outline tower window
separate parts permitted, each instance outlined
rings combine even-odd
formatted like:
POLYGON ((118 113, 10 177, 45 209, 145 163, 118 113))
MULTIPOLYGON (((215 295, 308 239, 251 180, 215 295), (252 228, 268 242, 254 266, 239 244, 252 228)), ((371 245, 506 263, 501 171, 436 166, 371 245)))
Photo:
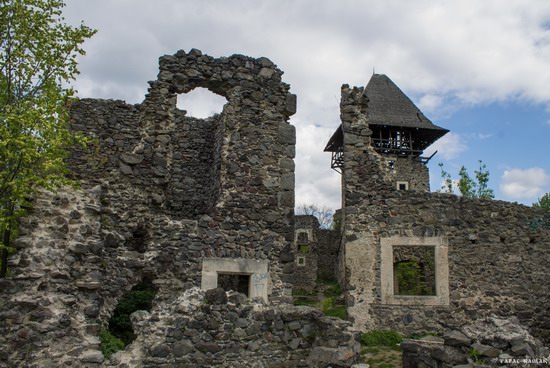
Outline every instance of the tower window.
POLYGON ((398 181, 397 184, 397 190, 402 190, 402 191, 410 189, 409 188, 409 183, 406 181, 398 181))
POLYGON ((306 261, 304 256, 298 256, 297 259, 297 265, 302 267, 305 266, 306 261))
POLYGON ((307 232, 299 232, 297 235, 297 242, 300 244, 308 243, 309 241, 309 237, 307 232))

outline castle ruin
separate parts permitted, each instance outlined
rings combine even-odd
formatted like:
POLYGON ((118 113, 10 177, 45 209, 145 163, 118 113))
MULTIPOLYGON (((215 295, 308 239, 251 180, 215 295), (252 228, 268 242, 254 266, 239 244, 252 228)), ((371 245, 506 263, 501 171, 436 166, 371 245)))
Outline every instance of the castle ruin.
MULTIPOLYGON (((16 253, 10 259, 11 277, 1 280, 0 361, 8 366, 149 367, 255 367, 352 366, 359 354, 358 331, 393 328, 404 333, 431 331, 443 334, 487 317, 514 318, 531 335, 547 344, 550 340, 548 267, 550 252, 550 213, 501 201, 470 199, 442 193, 430 193, 424 149, 448 131, 431 123, 386 76, 375 75, 365 89, 342 86, 341 125, 326 145, 333 154, 332 166, 342 173, 342 223, 340 231, 320 230, 314 219, 294 216, 294 181, 295 131, 288 118, 296 112, 296 97, 282 80, 282 72, 267 58, 256 59, 240 55, 213 58, 195 49, 159 58, 159 73, 141 104, 130 105, 122 101, 82 99, 71 106, 72 129, 95 139, 88 148, 74 148, 69 164, 81 188, 39 193, 28 216, 21 221, 16 253), (132 314, 135 342, 107 361, 99 351, 98 332, 105 326, 122 295, 144 280, 156 287, 152 311, 132 314), (312 308, 291 306, 293 286, 308 288, 323 277, 336 277, 345 291, 349 322, 327 317, 312 308), (176 107, 176 97, 200 86, 228 99, 221 114, 205 119, 191 118, 176 107), (413 260, 422 266, 422 283, 429 285, 416 295, 404 295, 397 273, 400 265, 413 260)), ((542 351, 534 341, 530 351, 542 351)))

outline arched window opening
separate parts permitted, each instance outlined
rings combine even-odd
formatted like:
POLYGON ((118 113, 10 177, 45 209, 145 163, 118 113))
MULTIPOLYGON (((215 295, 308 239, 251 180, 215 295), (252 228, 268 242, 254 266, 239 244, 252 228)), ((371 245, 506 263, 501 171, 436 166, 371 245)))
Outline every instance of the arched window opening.
POLYGON ((227 99, 224 97, 214 93, 205 88, 198 87, 187 93, 177 95, 177 107, 178 109, 187 111, 187 116, 201 119, 205 119, 216 114, 220 114, 223 110, 224 105, 227 103, 227 99))

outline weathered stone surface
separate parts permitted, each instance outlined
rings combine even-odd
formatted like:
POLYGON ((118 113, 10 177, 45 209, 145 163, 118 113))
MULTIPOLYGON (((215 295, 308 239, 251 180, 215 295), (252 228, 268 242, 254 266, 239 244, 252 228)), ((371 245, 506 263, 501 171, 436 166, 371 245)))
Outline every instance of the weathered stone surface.
POLYGON ((449 332, 445 333, 444 337, 444 341, 446 345, 453 346, 457 347, 470 346, 471 342, 469 338, 459 331, 454 330, 449 332))
POLYGON ((186 340, 184 341, 179 341, 174 344, 172 351, 175 357, 182 357, 190 353, 194 350, 194 346, 190 341, 186 340))
POLYGON ((491 358, 498 357, 501 353, 499 350, 491 346, 486 345, 478 343, 474 343, 472 346, 475 350, 479 352, 482 356, 491 357, 491 358))
POLYGON ((141 155, 137 154, 127 154, 125 153, 120 156, 120 159, 127 164, 137 164, 141 163, 144 159, 145 158, 141 155))
POLYGON ((529 344, 525 342, 512 345, 511 349, 512 353, 516 356, 523 356, 534 357, 535 355, 534 351, 533 350, 529 344))
POLYGON ((158 344, 151 349, 151 355, 154 357, 166 357, 170 354, 171 350, 169 346, 165 344, 158 344))
MULTIPOLYGON (((10 343, 0 343, 0 358, 7 354, 14 365, 65 366, 65 352, 97 350, 99 326, 105 326, 123 295, 144 280, 152 281, 157 292, 153 305, 157 312, 131 314, 131 320, 137 339, 130 350, 116 354, 117 366, 214 366, 227 357, 230 361, 242 346, 231 339, 235 328, 230 319, 215 313, 243 302, 241 295, 228 301, 224 292, 212 303, 200 302, 216 309, 198 320, 189 310, 199 311, 200 306, 178 298, 183 292, 201 287, 201 266, 204 258, 238 259, 265 262, 269 270, 252 281, 264 288, 266 299, 275 305, 288 299, 290 273, 283 273, 279 258, 282 249, 291 246, 293 235, 295 129, 287 121, 295 108, 289 85, 282 81, 282 71, 266 58, 254 59, 240 54, 217 59, 193 50, 160 57, 158 79, 152 82, 143 103, 132 105, 116 100, 80 99, 71 105, 71 129, 96 140, 89 148, 75 147, 68 160, 72 178, 80 181, 81 190, 65 188, 56 193, 40 193, 35 199, 31 211, 22 221, 20 238, 16 241, 17 253, 10 259, 11 285, 3 283, 0 312, 16 310, 23 316, 36 309, 29 320, 19 316, 6 318, 0 332, 10 343), (207 119, 191 118, 175 104, 178 96, 198 87, 206 88, 226 98, 227 103, 221 113, 207 119), (194 348, 199 341, 218 344, 223 358, 212 359, 210 350, 204 353, 194 348), (166 315, 189 318, 168 329, 161 329, 159 322, 166 315), (187 342, 194 344, 190 352, 187 342), (34 303, 21 304, 24 299, 34 303)), ((248 319, 250 311, 241 310, 234 321, 243 317, 249 323, 238 331, 243 344, 259 338, 266 326, 248 319)), ((278 351, 287 351, 287 347, 277 335, 278 351)))
MULTIPOLYGON (((424 365, 431 366, 446 366, 444 364, 451 364, 466 363, 469 355, 474 352, 486 362, 495 362, 497 358, 501 360, 518 358, 547 356, 548 350, 537 340, 527 333, 518 323, 517 319, 504 320, 493 317, 476 322, 470 326, 464 326, 466 339, 455 331, 446 334, 445 345, 419 341, 404 341, 402 345, 404 366, 412 367, 424 365), (476 336, 479 340, 467 343, 468 339, 467 335, 476 336), (458 340, 461 347, 446 345, 450 343, 456 345, 458 340)), ((479 366, 473 363, 466 366, 479 366)))
POLYGON ((100 351, 96 350, 89 350, 84 352, 83 352, 81 356, 80 357, 80 361, 83 363, 102 363, 104 360, 103 354, 100 351))
POLYGON ((223 304, 227 303, 227 296, 225 291, 221 288, 214 288, 216 289, 211 289, 206 291, 206 297, 207 301, 213 304, 223 304))
MULTIPOLYGON (((536 270, 546 269, 547 257, 543 250, 550 246, 550 213, 507 202, 476 199, 440 193, 429 193, 429 181, 428 168, 415 157, 382 150, 372 122, 376 120, 372 102, 385 96, 370 96, 366 88, 343 85, 341 91, 341 124, 338 141, 343 153, 342 172, 343 238, 339 256, 338 279, 348 287, 347 297, 348 313, 357 329, 393 329, 409 334, 421 331, 434 331, 442 334, 448 330, 459 330, 475 319, 489 317, 493 314, 505 319, 515 316, 535 336, 550 342, 548 309, 536 307, 550 303, 550 285, 545 274, 536 270), (382 241, 393 238, 406 239, 439 239, 448 246, 442 257, 446 262, 435 260, 440 270, 447 264, 449 272, 448 280, 440 279, 440 286, 448 285, 448 299, 443 287, 433 296, 412 297, 395 294, 394 272, 395 254, 392 249, 389 264, 381 263, 382 241), (408 189, 399 191, 399 182, 406 182, 408 189), (518 272, 520 266, 527 272, 518 272)), ((394 112, 389 101, 385 113, 398 115, 404 112, 397 107, 394 112)), ((463 331, 471 341, 484 341, 463 331)))

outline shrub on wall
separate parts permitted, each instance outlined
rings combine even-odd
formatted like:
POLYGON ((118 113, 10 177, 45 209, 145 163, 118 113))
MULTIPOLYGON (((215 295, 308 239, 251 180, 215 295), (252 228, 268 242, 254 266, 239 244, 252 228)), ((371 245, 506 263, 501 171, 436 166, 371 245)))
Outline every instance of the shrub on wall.
POLYGON ((101 329, 99 333, 100 343, 100 349, 105 358, 108 359, 110 358, 112 354, 120 350, 124 349, 125 343, 120 339, 114 336, 107 330, 101 329))
POLYGON ((155 290, 153 286, 150 282, 144 281, 134 286, 131 291, 125 294, 117 305, 109 322, 109 332, 115 337, 123 341, 125 347, 135 339, 135 335, 132 326, 130 315, 136 311, 141 310, 145 310, 150 311, 152 307, 152 301, 155 295, 155 290))

